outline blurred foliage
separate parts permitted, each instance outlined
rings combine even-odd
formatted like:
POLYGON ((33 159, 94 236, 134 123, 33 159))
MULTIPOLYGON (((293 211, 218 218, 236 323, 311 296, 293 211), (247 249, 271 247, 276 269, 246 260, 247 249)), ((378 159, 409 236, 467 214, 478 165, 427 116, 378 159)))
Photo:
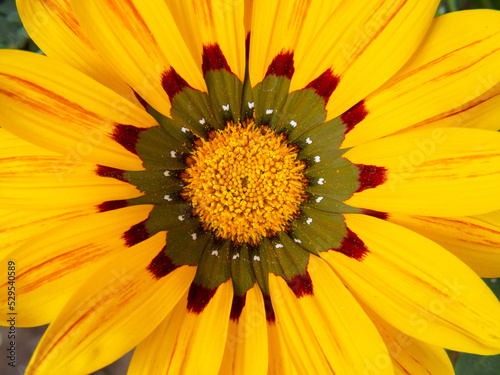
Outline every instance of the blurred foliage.
MULTIPOLYGON (((21 49, 36 52, 41 52, 34 42, 30 39, 22 24, 18 13, 16 9, 15 0, 0 0, 0 48, 21 49)), ((500 375, 500 355, 494 356, 481 356, 464 353, 450 352, 449 353, 455 367, 456 375, 500 375)), ((454 11, 467 9, 486 8, 500 10, 500 0, 442 0, 436 14, 439 15, 454 11)), ((494 279, 486 279, 485 281, 490 287, 500 300, 500 280, 494 279)))

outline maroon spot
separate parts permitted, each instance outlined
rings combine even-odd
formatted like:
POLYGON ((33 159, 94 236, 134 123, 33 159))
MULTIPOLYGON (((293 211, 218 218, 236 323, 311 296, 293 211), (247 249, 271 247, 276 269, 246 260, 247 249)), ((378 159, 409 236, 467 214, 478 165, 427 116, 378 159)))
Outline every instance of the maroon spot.
POLYGON ((232 303, 232 306, 230 315, 230 319, 236 322, 238 321, 242 313, 242 311, 245 305, 246 299, 246 293, 243 295, 234 295, 232 303))
POLYGON ((219 45, 216 42, 215 44, 207 45, 203 46, 202 65, 202 69, 204 76, 209 71, 213 71, 226 70, 231 73, 231 70, 223 53, 219 45))
POLYGON ((104 212, 122 208, 129 206, 127 200, 114 200, 112 201, 107 201, 102 203, 97 206, 98 211, 100 212, 104 212))
POLYGON ((328 69, 317 78, 308 84, 305 88, 310 88, 314 89, 317 94, 325 100, 325 105, 334 91, 338 85, 340 78, 334 75, 331 69, 328 69))
POLYGON ((216 292, 217 288, 212 289, 206 288, 198 284, 192 283, 189 290, 188 294, 188 298, 187 307, 188 311, 198 314, 201 313, 208 304, 216 292))
POLYGON ((128 181, 124 178, 125 171, 120 169, 99 165, 97 165, 97 168, 95 172, 98 176, 103 177, 114 178, 121 181, 126 182, 128 181))
POLYGON ((384 167, 380 167, 373 165, 355 164, 359 170, 359 176, 358 178, 359 186, 356 192, 360 192, 367 189, 374 188, 382 184, 387 181, 387 169, 384 167))
POLYGON ((266 77, 273 74, 279 77, 281 76, 285 76, 289 79, 291 79, 295 71, 294 66, 293 52, 290 51, 286 52, 282 51, 275 57, 269 66, 266 73, 266 77))
POLYGON ((366 255, 370 251, 366 247, 363 241, 353 232, 347 227, 347 236, 343 238, 340 248, 336 249, 332 249, 358 261, 362 261, 366 255))
POLYGON ((173 264, 172 260, 166 253, 166 245, 151 262, 148 266, 147 270, 152 273, 155 278, 159 279, 167 275, 179 267, 177 265, 173 264))
POLYGON ((147 112, 148 108, 148 104, 147 101, 142 98, 134 89, 133 92, 136 98, 144 108, 147 112))
POLYGON ((266 319, 268 323, 275 323, 276 319, 274 309, 272 305, 271 299, 269 295, 265 294, 263 294, 264 304, 266 315, 266 319))
POLYGON ((368 209, 362 209, 361 212, 363 214, 378 218, 383 220, 387 220, 389 218, 389 214, 384 212, 377 211, 368 209))
POLYGON ((247 37, 246 35, 245 46, 246 59, 247 61, 249 60, 250 42, 250 38, 251 32, 248 32, 247 37))
POLYGON ((305 274, 301 274, 294 276, 290 281, 286 281, 291 290, 293 291, 297 298, 300 298, 307 295, 313 295, 313 288, 312 281, 307 270, 305 274))
POLYGON ((191 88, 191 86, 177 73, 172 66, 167 72, 163 73, 162 78, 162 86, 165 91, 169 97, 171 102, 175 96, 182 91, 185 87, 191 88))
POLYGON ((141 132, 147 130, 146 128, 141 128, 130 125, 116 124, 115 128, 112 135, 112 138, 126 149, 132 153, 137 154, 137 149, 136 151, 137 144, 139 140, 141 132))
POLYGON ((368 111, 365 105, 364 100, 362 100, 356 104, 351 108, 343 114, 341 116, 341 120, 346 126, 346 135, 350 131, 368 115, 368 111))
POLYGON ((146 220, 134 225, 130 229, 126 231, 122 237, 125 241, 125 245, 128 247, 135 245, 149 238, 149 232, 146 225, 146 220))

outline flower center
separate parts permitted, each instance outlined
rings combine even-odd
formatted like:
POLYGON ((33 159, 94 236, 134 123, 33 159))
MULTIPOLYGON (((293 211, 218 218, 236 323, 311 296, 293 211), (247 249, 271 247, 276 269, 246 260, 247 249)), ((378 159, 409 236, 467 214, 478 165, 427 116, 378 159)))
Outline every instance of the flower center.
POLYGON ((198 140, 196 150, 187 160, 189 166, 183 175, 183 179, 187 184, 183 191, 183 197, 189 201, 204 225, 205 229, 212 229, 221 239, 232 239, 236 244, 248 243, 252 245, 258 244, 262 236, 272 236, 277 232, 285 230, 289 223, 298 215, 300 206, 307 198, 305 191, 307 180, 303 174, 306 165, 297 158, 298 147, 288 145, 284 135, 275 133, 267 127, 257 127, 252 122, 244 125, 230 123, 224 130, 212 132, 208 141, 203 139, 198 140))

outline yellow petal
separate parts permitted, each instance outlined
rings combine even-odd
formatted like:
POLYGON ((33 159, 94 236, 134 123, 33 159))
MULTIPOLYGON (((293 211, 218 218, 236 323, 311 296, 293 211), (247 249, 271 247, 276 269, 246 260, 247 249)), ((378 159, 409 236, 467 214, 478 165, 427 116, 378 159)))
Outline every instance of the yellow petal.
POLYGON ((104 178, 97 175, 98 166, 87 163, 68 163, 65 156, 18 156, 14 157, 0 158, 0 184, 4 186, 0 191, 0 206, 6 209, 15 210, 52 210, 86 208, 109 200, 134 198, 141 195, 140 191, 133 185, 111 178, 104 178))
POLYGON ((358 207, 382 211, 418 215, 445 217, 477 215, 500 209, 500 196, 497 191, 500 184, 500 133, 475 129, 437 128, 402 133, 357 146, 349 150, 344 156, 354 163, 375 165, 387 169, 385 182, 375 188, 365 190, 354 194, 346 203, 358 207))
POLYGON ((172 312, 153 333, 143 342, 137 348, 132 359, 128 374, 198 374, 202 375, 217 374, 222 360, 226 338, 233 291, 232 281, 220 285, 208 304, 202 312, 198 313, 187 310, 187 294, 179 303, 172 312))
POLYGON ((227 336, 224 355, 219 374, 250 375, 267 374, 268 364, 268 345, 266 315, 264 307, 264 300, 259 286, 256 283, 253 288, 249 289, 246 293, 244 305, 238 320, 230 319, 227 336))
POLYGON ((82 31, 69 0, 19 0, 16 4, 24 26, 30 36, 44 53, 52 59, 62 61, 84 73, 133 102, 137 102, 133 92, 123 79, 116 74, 95 49, 82 31))
MULTIPOLYGON (((72 2, 73 7, 85 33, 93 44, 118 74, 144 99, 157 110, 166 115, 170 114, 170 97, 163 84, 165 75, 172 73, 171 67, 191 86, 200 90, 205 90, 205 86, 201 72, 201 66, 196 64, 177 27, 174 18, 163 0, 142 1, 138 0, 77 0, 72 2)), ((175 83, 179 83, 175 75, 175 83)))
MULTIPOLYGON (((343 1, 323 25, 311 43, 303 44, 295 52, 296 71, 291 84, 291 91, 301 89, 325 73, 327 77, 333 76, 340 79, 327 105, 328 119, 334 118, 347 110, 381 85, 404 65, 420 44, 431 22, 439 2, 435 0, 414 0, 380 1, 361 0, 359 1, 343 1)), ((327 84, 331 81, 327 80, 321 83, 327 84)))
POLYGON ((245 40, 246 36, 244 22, 245 1, 198 0, 182 2, 177 0, 167 0, 166 2, 179 29, 198 67, 202 66, 202 57, 204 53, 204 47, 218 44, 231 70, 243 82, 245 74, 245 40))
POLYGON ((457 258, 432 241, 405 228, 373 217, 364 215, 345 214, 346 226, 359 236, 362 246, 368 250, 363 260, 359 261, 332 250, 321 254, 355 296, 383 319, 401 331, 419 340, 441 347, 479 354, 493 354, 500 353, 500 303, 492 292, 476 274, 457 258))
POLYGON ((0 209, 0 259, 4 258, 14 250, 28 241, 33 237, 74 219, 92 214, 97 212, 96 207, 88 207, 77 210, 64 210, 39 211, 35 212, 29 211, 15 211, 0 209))
POLYGON ((268 371, 268 375, 297 375, 298 373, 293 364, 292 358, 293 356, 285 349, 285 338, 280 334, 276 324, 281 324, 278 322, 268 324, 268 336, 269 344, 268 342, 269 352, 268 358, 269 364, 268 371))
POLYGON ((3 127, 14 134, 35 144, 62 154, 68 161, 73 163, 90 162, 128 170, 143 169, 141 161, 138 156, 127 150, 113 139, 113 134, 118 123, 145 128, 157 125, 156 121, 146 112, 109 89, 70 67, 41 55, 22 51, 10 50, 2 50, 0 54, 0 65, 2 69, 0 76, 0 118, 3 127))
POLYGON ((347 134, 342 146, 347 148, 376 139, 445 113, 449 115, 452 110, 461 110, 464 117, 463 108, 458 108, 492 89, 500 80, 500 73, 497 68, 500 63, 500 13, 492 10, 477 10, 471 11, 450 13, 435 19, 432 24, 429 33, 416 53, 404 67, 384 85, 365 99, 364 104, 368 115, 347 134))
MULTIPOLYGON (((269 278, 270 292, 276 314, 278 331, 283 337, 285 344, 293 362, 299 373, 308 373, 313 367, 317 373, 326 374, 361 374, 382 355, 388 356, 384 343, 370 320, 350 293, 323 260, 311 255, 308 268, 312 285, 312 294, 305 294, 299 297, 292 290, 282 278, 271 274, 269 278)), ((380 370, 380 374, 393 374, 393 366, 389 363, 387 367, 380 370)))
POLYGON ((332 14, 339 4, 340 0, 326 1, 311 0, 287 1, 279 1, 253 0, 249 64, 250 80, 254 86, 263 80, 270 64, 276 56, 283 52, 294 51, 301 46, 309 46, 323 24, 332 14))
POLYGON ((389 215, 389 221, 399 224, 433 240, 451 252, 459 258, 475 271, 480 277, 487 278, 494 278, 500 276, 500 210, 496 212, 472 217, 440 218, 434 217, 393 214, 389 215))
MULTIPOLYGON (((6 256, 0 263, 5 268, 10 260, 16 262, 16 291, 18 299, 16 303, 16 309, 18 313, 17 326, 33 326, 45 324, 53 320, 59 312, 75 289, 113 255, 124 253, 126 249, 125 242, 122 236, 130 227, 147 218, 152 206, 136 206, 83 217, 71 220, 60 226, 32 238, 23 245, 6 256)), ((6 279, 0 286, 0 290, 4 293, 0 297, 0 306, 5 307, 8 285, 6 279)), ((2 324, 5 324, 5 314, 2 314, 2 324)), ((115 270, 115 274, 122 272, 120 267, 115 270)))
POLYGON ((165 245, 165 234, 159 234, 115 256, 94 274, 90 273, 88 280, 76 291, 55 320, 48 328, 36 350, 25 374, 49 373, 54 374, 88 374, 114 361, 137 345, 156 328, 185 292, 195 275, 195 267, 184 266, 159 279, 147 268, 165 245))
MULTIPOLYGON (((394 367, 395 375, 454 375, 454 371, 449 358, 445 350, 436 346, 430 345, 411 337, 396 329, 367 308, 366 311, 382 337, 387 347, 394 367)), ((385 365, 386 362, 381 357, 374 369, 385 365)))

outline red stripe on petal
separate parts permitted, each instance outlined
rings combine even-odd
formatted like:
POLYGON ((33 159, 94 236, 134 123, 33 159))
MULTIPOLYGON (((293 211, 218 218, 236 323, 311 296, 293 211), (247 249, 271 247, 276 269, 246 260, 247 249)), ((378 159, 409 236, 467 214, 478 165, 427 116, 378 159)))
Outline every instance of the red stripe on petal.
POLYGON ((303 297, 307 295, 313 295, 313 286, 312 281, 307 270, 305 274, 301 274, 294 276, 290 281, 286 281, 291 290, 292 290, 297 298, 303 297))
POLYGON ((355 164, 359 170, 359 176, 358 178, 359 186, 356 192, 360 192, 370 188, 374 188, 386 182, 387 180, 387 169, 384 167, 380 167, 373 165, 355 164))
POLYGON ((163 73, 162 78, 162 86, 165 91, 169 97, 170 101, 172 101, 176 95, 186 88, 192 88, 175 70, 172 66, 167 72, 163 73))
POLYGON ((127 200, 115 200, 113 201, 107 201, 102 203, 97 206, 98 211, 100 212, 104 212, 122 208, 129 206, 127 200))
POLYGON ((115 128, 112 135, 112 138, 126 149, 131 152, 137 155, 137 151, 136 147, 140 137, 141 132, 147 130, 146 128, 141 128, 130 125, 116 124, 115 128))
POLYGON ((160 279, 165 276, 166 276, 173 271, 179 267, 173 263, 172 259, 166 254, 166 248, 165 246, 151 262, 148 266, 147 269, 156 279, 160 279))
POLYGON ((308 84, 305 88, 310 88, 314 89, 317 94, 324 99, 325 103, 327 103, 330 97, 338 85, 339 81, 340 81, 340 77, 334 75, 331 69, 328 69, 317 78, 308 84))
POLYGON ((343 238, 340 248, 336 249, 330 249, 339 252, 351 258, 361 261, 365 258, 366 255, 369 251, 362 240, 352 231, 347 227, 347 236, 343 238))
POLYGON ((209 303, 213 297, 217 289, 217 288, 212 289, 206 288, 198 284, 192 283, 189 290, 188 295, 187 307, 188 311, 198 314, 202 312, 209 303))
POLYGON ((346 135, 350 131, 368 115, 368 111, 365 106, 364 99, 356 104, 350 109, 341 115, 341 120, 346 126, 346 135))
POLYGON ((285 76, 289 79, 291 79, 295 71, 294 64, 293 52, 290 51, 286 52, 283 51, 277 55, 273 60, 269 66, 266 75, 266 77, 273 74, 279 77, 281 76, 285 76))
POLYGON ((367 215, 378 218, 383 220, 387 220, 389 218, 389 214, 385 212, 382 212, 369 209, 361 209, 361 213, 367 215))
POLYGON ((231 308, 230 319, 236 322, 238 321, 241 315, 246 302, 246 293, 243 295, 234 295, 231 308))
POLYGON ((203 46, 202 67, 203 75, 210 71, 215 71, 226 70, 231 73, 231 70, 223 53, 219 45, 216 43, 209 45, 203 46))
POLYGON ((134 225, 128 230, 124 233, 122 237, 125 241, 125 245, 128 247, 135 245, 149 238, 150 235, 146 225, 146 220, 134 225))
POLYGON ((263 294, 264 304, 266 315, 266 319, 268 323, 270 323, 274 324, 276 320, 274 309, 272 305, 272 302, 270 296, 266 294, 263 294))
POLYGON ((116 179, 124 182, 128 182, 127 181, 124 176, 125 172, 125 171, 120 169, 99 165, 97 165, 97 169, 95 171, 96 174, 101 177, 115 178, 116 179))

